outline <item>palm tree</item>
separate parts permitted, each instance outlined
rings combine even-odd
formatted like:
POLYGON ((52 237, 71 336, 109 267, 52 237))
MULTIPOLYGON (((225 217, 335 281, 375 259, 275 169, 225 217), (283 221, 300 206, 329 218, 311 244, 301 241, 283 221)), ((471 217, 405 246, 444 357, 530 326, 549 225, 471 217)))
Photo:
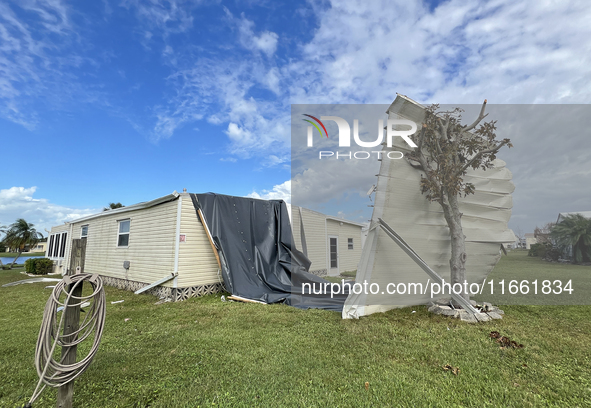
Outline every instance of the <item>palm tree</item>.
POLYGON ((563 221, 553 226, 551 232, 551 236, 560 248, 564 250, 572 247, 573 263, 589 262, 591 259, 591 220, 586 218, 579 214, 572 214, 565 217, 563 221))
POLYGON ((109 203, 108 207, 104 207, 103 210, 104 211, 106 211, 123 207, 125 206, 119 202, 116 203, 109 203))
POLYGON ((36 231, 33 224, 26 222, 26 220, 20 218, 10 225, 8 230, 6 231, 6 235, 4 241, 7 245, 17 249, 18 253, 14 260, 10 266, 11 269, 24 250, 25 246, 35 246, 43 236, 42 234, 36 231))

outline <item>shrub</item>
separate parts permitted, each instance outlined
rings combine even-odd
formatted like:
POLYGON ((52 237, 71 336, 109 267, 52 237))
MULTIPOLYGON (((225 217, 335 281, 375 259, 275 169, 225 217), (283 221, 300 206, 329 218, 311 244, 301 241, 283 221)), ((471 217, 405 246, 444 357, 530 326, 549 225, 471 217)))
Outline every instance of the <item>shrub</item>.
POLYGON ((35 265, 36 273, 39 274, 49 274, 49 273, 53 272, 53 261, 47 258, 37 258, 37 261, 35 265))
POLYGON ((30 273, 35 274, 35 270, 36 258, 29 258, 31 259, 27 259, 24 264, 26 273, 30 273))
POLYGON ((556 247, 550 246, 550 247, 546 249, 546 251, 544 259, 550 261, 558 261, 560 257, 561 259, 562 253, 562 251, 556 247))
POLYGON ((43 275, 51 273, 53 269, 53 261, 47 258, 29 258, 25 263, 25 272, 39 275, 43 275))
POLYGON ((540 243, 532 244, 528 253, 528 256, 539 257, 545 260, 550 261, 557 261, 562 255, 562 251, 548 242, 544 243, 540 243))
POLYGON ((541 258, 545 257, 547 246, 546 244, 538 243, 531 245, 528 254, 528 256, 537 257, 541 257, 541 258))

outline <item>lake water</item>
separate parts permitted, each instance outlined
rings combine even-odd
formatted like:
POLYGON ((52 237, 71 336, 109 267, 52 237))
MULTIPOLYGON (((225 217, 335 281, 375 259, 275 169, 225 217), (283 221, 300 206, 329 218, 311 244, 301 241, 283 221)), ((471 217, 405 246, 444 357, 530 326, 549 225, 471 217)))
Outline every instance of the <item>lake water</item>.
MULTIPOLYGON (((44 256, 29 256, 23 255, 18 258, 18 259, 16 263, 19 264, 24 264, 24 263, 27 259, 34 258, 44 258, 44 256)), ((4 265, 13 263, 14 257, 0 257, 0 259, 4 265)))

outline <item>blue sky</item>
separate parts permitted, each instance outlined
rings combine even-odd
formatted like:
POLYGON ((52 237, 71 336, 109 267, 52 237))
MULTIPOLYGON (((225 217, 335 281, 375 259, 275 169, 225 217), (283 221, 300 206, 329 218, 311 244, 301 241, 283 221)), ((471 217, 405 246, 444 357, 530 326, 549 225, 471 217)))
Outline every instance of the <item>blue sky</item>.
MULTIPOLYGON (((132 0, 71 2, 58 0, 0 0, 0 129, 4 170, 0 190, 0 224, 7 224, 22 216, 42 229, 96 211, 114 200, 129 205, 181 190, 288 199, 290 188, 290 104, 391 103, 397 91, 423 103, 480 103, 485 97, 492 103, 589 103, 590 96, 591 8, 586 2, 484 1, 409 2, 405 1, 352 1, 326 2, 132 0)), ((512 165, 539 168, 541 172, 515 172, 516 206, 511 226, 526 231, 554 219, 559 211, 591 210, 591 199, 579 190, 558 193, 544 206, 536 204, 549 185, 564 185, 562 178, 576 173, 583 184, 591 175, 588 139, 582 138, 577 158, 561 157, 562 177, 547 163, 529 162, 523 149, 512 165)), ((366 208, 366 182, 329 189, 338 197, 358 197, 358 205, 366 208)), ((354 212, 349 205, 344 215, 359 221, 368 218, 368 210, 354 212)), ((339 209, 319 207, 327 212, 337 214, 339 209)))

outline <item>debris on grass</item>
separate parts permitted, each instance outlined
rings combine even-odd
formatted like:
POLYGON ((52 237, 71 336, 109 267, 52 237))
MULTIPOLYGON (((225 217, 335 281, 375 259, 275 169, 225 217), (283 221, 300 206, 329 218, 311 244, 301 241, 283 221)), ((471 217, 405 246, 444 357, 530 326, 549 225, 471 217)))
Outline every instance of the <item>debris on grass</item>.
POLYGON ((112 301, 111 304, 116 304, 124 302, 124 300, 121 300, 117 301, 112 301))
POLYGON ((454 375, 458 375, 460 373, 460 369, 459 367, 455 367, 449 364, 447 364, 443 366, 444 371, 451 371, 454 375))
POLYGON ((365 389, 368 390, 369 388, 369 382, 365 382, 365 389))
POLYGON ((496 339, 496 343, 499 343, 501 349, 512 348, 516 349, 523 348, 524 348, 524 345, 512 340, 509 337, 503 336, 497 331, 491 331, 489 335, 491 338, 496 339))

